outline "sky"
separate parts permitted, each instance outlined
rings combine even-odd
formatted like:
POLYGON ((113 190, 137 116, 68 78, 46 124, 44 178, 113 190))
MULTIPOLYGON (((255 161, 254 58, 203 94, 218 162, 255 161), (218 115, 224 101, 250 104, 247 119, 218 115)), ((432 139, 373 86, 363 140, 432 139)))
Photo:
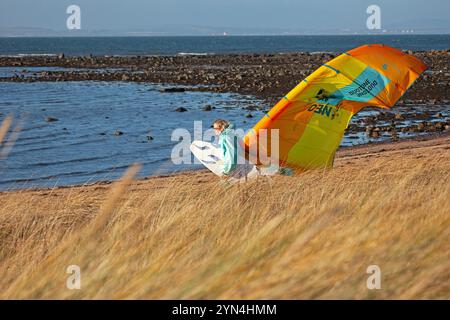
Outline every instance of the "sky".
POLYGON ((0 0, 0 30, 20 27, 33 28, 42 28, 54 30, 66 30, 67 6, 74 4, 81 8, 81 26, 84 31, 107 30, 125 32, 138 30, 177 33, 184 33, 186 26, 205 27, 207 31, 216 29, 225 31, 242 33, 249 32, 283 32, 289 30, 311 32, 353 30, 366 30, 366 21, 369 15, 365 12, 369 5, 376 4, 381 8, 381 28, 391 29, 396 28, 425 29, 439 30, 445 28, 450 30, 450 0, 312 0, 308 1, 302 0, 0 0))

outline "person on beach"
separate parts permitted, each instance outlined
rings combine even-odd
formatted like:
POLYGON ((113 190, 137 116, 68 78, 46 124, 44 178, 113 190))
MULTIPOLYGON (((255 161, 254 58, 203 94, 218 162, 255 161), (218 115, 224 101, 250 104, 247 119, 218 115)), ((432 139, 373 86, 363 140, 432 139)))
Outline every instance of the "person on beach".
POLYGON ((246 160, 244 156, 244 152, 243 148, 239 142, 239 138, 235 132, 235 125, 226 120, 218 119, 213 124, 214 131, 219 138, 219 145, 223 153, 223 176, 232 180, 239 179, 237 180, 256 177, 258 174, 258 168, 246 160))

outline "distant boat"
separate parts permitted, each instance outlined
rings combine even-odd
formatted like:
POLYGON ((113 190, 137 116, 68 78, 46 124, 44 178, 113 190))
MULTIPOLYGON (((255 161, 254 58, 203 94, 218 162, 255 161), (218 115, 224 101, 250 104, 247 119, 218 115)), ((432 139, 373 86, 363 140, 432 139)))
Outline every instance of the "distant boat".
POLYGON ((223 32, 223 36, 228 36, 228 33, 227 32, 223 32))

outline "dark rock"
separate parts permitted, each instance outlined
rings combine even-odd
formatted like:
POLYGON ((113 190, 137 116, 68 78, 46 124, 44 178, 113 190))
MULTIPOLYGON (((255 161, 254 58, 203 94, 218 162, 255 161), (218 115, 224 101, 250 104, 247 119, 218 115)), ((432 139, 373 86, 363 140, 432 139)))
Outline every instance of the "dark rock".
POLYGON ((252 114, 248 114, 244 117, 249 118, 253 118, 253 115, 252 114))
POLYGON ((251 105, 243 107, 244 110, 254 111, 258 109, 259 108, 255 105, 251 105))
POLYGON ((162 88, 158 90, 161 92, 167 93, 178 92, 184 92, 186 91, 185 88, 181 87, 171 87, 167 88, 162 88))
POLYGON ((213 109, 211 105, 205 105, 203 109, 203 111, 211 111, 213 109))
POLYGON ((45 117, 45 121, 48 122, 54 122, 58 121, 58 119, 53 117, 47 116, 49 117, 45 117))
POLYGON ((174 110, 177 112, 184 112, 189 111, 187 109, 183 107, 180 107, 174 110))
POLYGON ((444 127, 444 122, 436 122, 434 125, 434 127, 436 131, 440 131, 444 130, 445 126, 444 127))
POLYGON ((379 138, 380 136, 379 131, 374 131, 376 130, 372 131, 371 136, 373 138, 379 138))
POLYGON ((149 135, 148 135, 147 136, 147 140, 150 141, 155 139, 151 136, 149 135))
POLYGON ((123 132, 119 130, 116 130, 114 133, 115 136, 118 136, 123 135, 123 132))

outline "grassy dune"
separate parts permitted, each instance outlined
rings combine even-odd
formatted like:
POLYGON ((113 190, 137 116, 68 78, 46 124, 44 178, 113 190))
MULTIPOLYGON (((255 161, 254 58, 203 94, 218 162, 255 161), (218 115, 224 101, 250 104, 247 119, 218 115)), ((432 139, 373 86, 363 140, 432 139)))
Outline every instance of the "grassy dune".
POLYGON ((344 149, 337 154, 335 169, 326 171, 311 171, 295 177, 277 176, 227 188, 218 184, 215 176, 204 171, 133 181, 133 167, 120 183, 76 187, 0 192, 0 298, 104 298, 111 299, 134 298, 167 299, 303 299, 354 298, 358 299, 411 298, 450 298, 450 227, 450 139, 448 135, 436 139, 421 141, 406 141, 390 144, 344 149), (73 264, 81 267, 81 290, 66 289, 66 267, 73 264), (368 265, 378 265, 381 269, 381 290, 369 290, 366 286, 368 265))

